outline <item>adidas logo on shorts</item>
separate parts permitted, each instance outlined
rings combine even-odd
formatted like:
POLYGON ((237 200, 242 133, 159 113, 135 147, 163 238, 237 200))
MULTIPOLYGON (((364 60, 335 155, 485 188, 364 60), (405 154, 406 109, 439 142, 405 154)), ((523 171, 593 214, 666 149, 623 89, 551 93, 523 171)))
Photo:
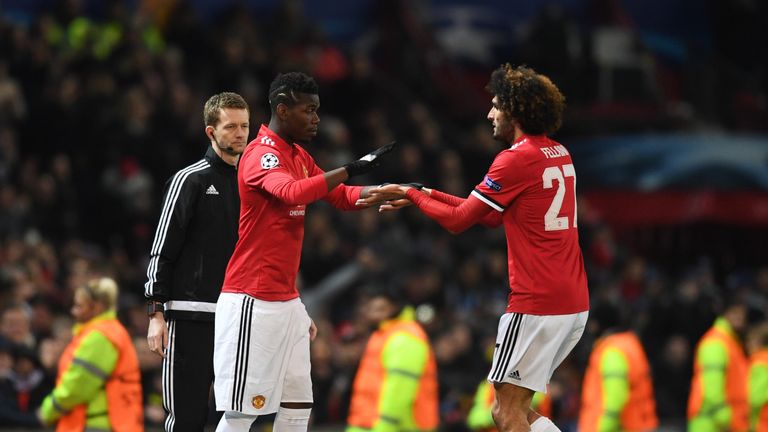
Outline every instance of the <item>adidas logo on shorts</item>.
POLYGON ((517 380, 521 380, 521 378, 518 370, 514 370, 516 371, 511 372, 508 377, 517 380))

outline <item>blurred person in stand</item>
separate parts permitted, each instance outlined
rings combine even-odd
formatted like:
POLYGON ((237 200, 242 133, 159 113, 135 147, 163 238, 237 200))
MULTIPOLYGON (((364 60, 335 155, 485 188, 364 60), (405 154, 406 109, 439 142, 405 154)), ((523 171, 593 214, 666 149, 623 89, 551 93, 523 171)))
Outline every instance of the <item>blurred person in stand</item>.
MULTIPOLYGON (((688 398, 692 373, 692 364, 691 357, 692 351, 691 342, 679 334, 671 334, 662 342, 658 342, 662 349, 655 357, 650 354, 651 350, 647 350, 652 361, 651 366, 653 373, 657 412, 658 416, 664 420, 665 425, 674 424, 684 429, 686 413, 686 405, 688 398)), ((645 346, 650 348, 650 344, 655 342, 644 339, 645 346)))
POLYGON ((144 430, 143 420, 141 378, 137 356, 131 338, 116 316, 116 304, 118 296, 118 286, 111 278, 98 278, 90 281, 76 290, 71 312, 76 322, 73 332, 73 338, 59 360, 57 381, 55 388, 44 400, 38 412, 39 419, 46 425, 56 424, 57 432, 74 432, 86 430, 106 430, 132 432, 140 432, 144 430))
POLYGON ((386 290, 382 289, 373 293, 364 306, 365 318, 374 330, 368 341, 353 384, 347 432, 380 431, 432 431, 437 429, 439 422, 437 368, 434 353, 424 330, 415 319, 414 307, 405 304, 402 294, 395 289, 386 290))
POLYGON ((600 336, 594 344, 584 376, 579 421, 579 431, 587 432, 634 431, 650 431, 655 429, 658 425, 650 366, 646 354, 636 333, 628 328, 621 310, 616 306, 604 303, 591 309, 590 325, 596 327, 595 333, 600 336))
POLYGON ((151 252, 144 293, 148 303, 149 326, 147 336, 149 349, 163 358, 163 405, 166 412, 165 431, 202 431, 207 421, 210 390, 213 381, 214 315, 227 264, 237 240, 239 208, 236 165, 248 141, 250 112, 247 102, 237 93, 225 92, 210 97, 203 108, 205 133, 210 143, 203 158, 173 175, 167 183, 162 210, 151 252))
POLYGON ((750 413, 750 426, 749 430, 752 432, 768 432, 768 322, 764 322, 750 329, 746 341, 750 361, 748 373, 748 397, 750 413))
POLYGON ((371 198, 360 200, 362 206, 382 198, 379 193, 399 196, 380 207, 380 211, 396 210, 410 203, 452 233, 459 233, 478 223, 493 227, 504 225, 507 242, 510 293, 506 310, 499 323, 494 360, 488 379, 496 389, 493 417, 500 431, 543 432, 560 430, 548 419, 529 408, 535 391, 546 392, 546 386, 554 372, 580 339, 588 316, 589 296, 577 229, 575 188, 576 174, 570 154, 565 147, 547 136, 557 131, 561 125, 565 102, 564 96, 550 79, 528 68, 505 64, 493 72, 487 88, 493 94, 492 107, 487 116, 494 126, 494 138, 509 147, 498 154, 484 178, 466 199, 435 190, 411 185, 385 185, 371 191, 371 198))
POLYGON ((36 410, 53 387, 52 381, 45 373, 35 351, 22 345, 17 345, 12 349, 13 357, 13 367, 8 377, 0 382, 0 392, 9 399, 8 407, 15 411, 18 415, 35 419, 34 425, 39 425, 35 415, 36 410))
POLYGON ((216 431, 247 431, 258 416, 275 413, 274 432, 307 431, 313 403, 310 361, 310 342, 317 335, 317 329, 300 298, 297 280, 304 233, 304 222, 307 205, 322 199, 341 210, 355 210, 366 207, 356 205, 356 200, 368 197, 369 186, 348 186, 342 183, 353 177, 368 173, 379 165, 383 156, 393 150, 394 143, 382 147, 358 160, 327 172, 323 171, 303 147, 317 135, 320 103, 319 88, 314 79, 303 73, 291 72, 277 75, 270 86, 268 95, 271 111, 270 125, 262 125, 257 137, 248 144, 240 160, 237 176, 241 202, 238 240, 227 268, 221 294, 216 306, 214 360, 216 408, 224 412, 216 431))
POLYGON ((31 309, 27 304, 21 303, 16 303, 8 306, 4 309, 0 321, 0 336, 2 336, 12 343, 25 346, 29 348, 34 348, 37 344, 31 328, 32 318, 32 313, 31 309))
POLYGON ((19 348, 0 336, 0 426, 18 426, 39 427, 40 423, 34 411, 22 410, 19 403, 18 394, 14 385, 15 365, 15 352, 19 348))
POLYGON ((688 430, 697 432, 720 431, 742 432, 748 430, 748 416, 747 385, 748 363, 742 343, 742 336, 747 324, 748 308, 741 298, 730 295, 721 315, 717 317, 713 325, 702 337, 696 346, 694 360, 694 371, 688 403, 688 430))

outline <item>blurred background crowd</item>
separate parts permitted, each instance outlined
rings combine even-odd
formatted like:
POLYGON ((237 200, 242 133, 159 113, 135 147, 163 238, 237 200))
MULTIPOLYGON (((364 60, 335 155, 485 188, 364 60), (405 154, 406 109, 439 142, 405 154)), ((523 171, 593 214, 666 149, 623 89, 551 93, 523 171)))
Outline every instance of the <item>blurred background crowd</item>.
MULTIPOLYGON (((51 388, 57 359, 70 337, 72 290, 96 275, 113 275, 121 285, 120 317, 134 337, 143 369, 147 424, 161 425, 160 358, 147 351, 143 285, 165 179, 202 156, 208 143, 203 133, 202 104, 212 94, 230 90, 242 94, 251 106, 252 136, 269 115, 265 92, 275 73, 299 69, 313 75, 321 86, 320 135, 308 148, 322 168, 331 169, 396 138, 401 144, 397 157, 358 184, 413 181, 466 197, 500 149, 485 117, 491 101, 484 89, 490 71, 503 62, 524 63, 551 77, 569 100, 563 128, 555 138, 570 148, 579 176, 579 227, 593 304, 620 305, 643 340, 651 364, 660 420, 669 427, 683 424, 696 341, 712 323, 724 298, 739 296, 750 302, 752 324, 765 319, 768 308, 768 67, 763 51, 768 42, 768 4, 758 0, 675 0, 447 1, 367 0, 353 1, 7 0, 0 1, 0 425, 22 424, 51 388)), ((454 237, 411 209, 383 215, 371 210, 345 215, 318 204, 308 209, 301 272, 302 295, 321 331, 312 348, 316 427, 344 424, 351 383, 369 331, 360 318, 359 304, 370 286, 391 285, 403 289, 429 334, 438 361, 442 430, 463 430, 474 391, 488 372, 487 352, 507 300, 507 261, 503 231, 476 228, 454 237)), ((577 419, 582 375, 595 335, 590 330, 552 380, 553 419, 566 431, 577 419)))

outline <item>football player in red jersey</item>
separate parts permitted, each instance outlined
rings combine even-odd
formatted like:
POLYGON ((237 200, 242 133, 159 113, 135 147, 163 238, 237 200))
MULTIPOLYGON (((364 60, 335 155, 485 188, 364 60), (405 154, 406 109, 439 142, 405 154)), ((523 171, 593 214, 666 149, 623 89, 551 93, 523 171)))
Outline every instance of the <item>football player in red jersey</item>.
POLYGON ((400 198, 381 205, 380 211, 394 210, 411 203, 452 233, 460 233, 476 223, 491 226, 504 225, 507 241, 510 291, 506 312, 500 319, 492 367, 488 377, 497 392, 492 415, 500 431, 553 431, 560 430, 549 420, 529 408, 534 391, 546 392, 546 386, 554 371, 578 342, 583 332, 589 309, 587 281, 578 240, 575 186, 576 174, 568 149, 547 136, 559 129, 565 104, 564 96, 550 79, 528 68, 505 64, 493 72, 487 88, 493 95, 492 106, 486 118, 493 123, 493 137, 507 147, 499 153, 483 178, 466 199, 432 189, 392 184, 371 190, 369 198, 359 200, 360 205, 368 205, 383 198, 376 194, 399 194, 400 198))
POLYGON ((262 125, 255 139, 248 144, 240 159, 237 178, 240 199, 239 236, 226 270, 221 292, 216 306, 214 349, 215 394, 217 410, 225 412, 216 430, 220 432, 247 431, 257 416, 275 413, 274 432, 302 432, 307 430, 313 401, 310 367, 309 342, 318 332, 300 299, 296 283, 304 231, 304 222, 307 204, 323 199, 341 210, 357 210, 356 200, 367 197, 370 187, 343 185, 348 178, 368 172, 378 165, 382 156, 392 150, 394 143, 382 147, 356 161, 327 172, 318 167, 311 156, 301 145, 312 140, 318 129, 320 100, 316 81, 303 73, 293 72, 278 75, 269 88, 271 116, 269 125, 262 125))

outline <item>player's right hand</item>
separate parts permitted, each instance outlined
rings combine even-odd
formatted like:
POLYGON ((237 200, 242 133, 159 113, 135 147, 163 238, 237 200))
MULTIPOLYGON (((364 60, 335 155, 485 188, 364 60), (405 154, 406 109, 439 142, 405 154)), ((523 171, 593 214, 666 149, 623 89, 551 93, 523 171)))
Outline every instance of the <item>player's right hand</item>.
POLYGON ((396 211, 409 206, 413 204, 409 199, 401 198, 403 199, 392 200, 386 201, 380 205, 378 211, 381 212, 387 212, 396 211))
POLYGON ((168 344, 168 329, 164 317, 162 313, 156 313, 150 318, 147 338, 149 350, 163 358, 165 358, 165 349, 168 344))
POLYGON ((395 149, 397 142, 392 140, 392 142, 379 148, 355 161, 344 166, 347 172, 349 178, 369 172, 380 165, 382 157, 395 149))

